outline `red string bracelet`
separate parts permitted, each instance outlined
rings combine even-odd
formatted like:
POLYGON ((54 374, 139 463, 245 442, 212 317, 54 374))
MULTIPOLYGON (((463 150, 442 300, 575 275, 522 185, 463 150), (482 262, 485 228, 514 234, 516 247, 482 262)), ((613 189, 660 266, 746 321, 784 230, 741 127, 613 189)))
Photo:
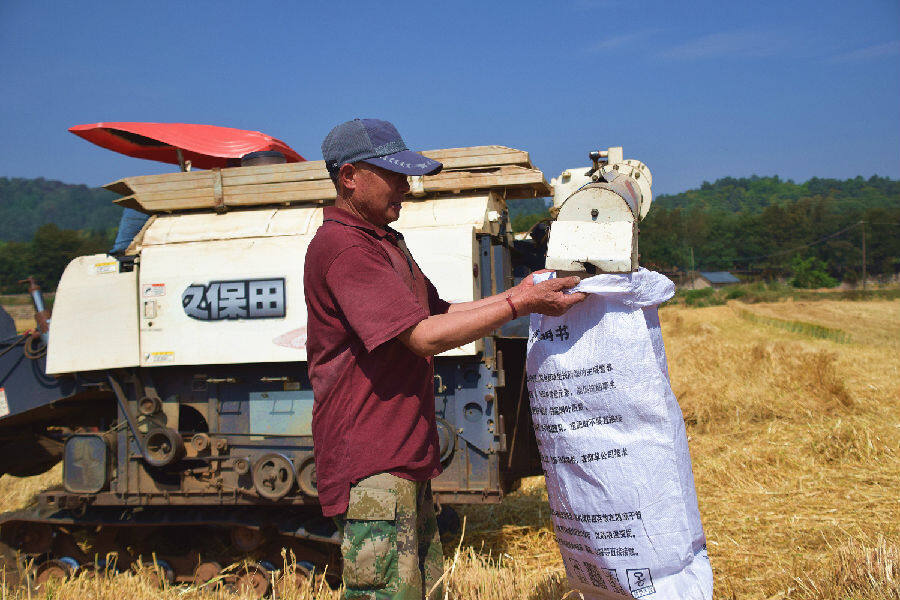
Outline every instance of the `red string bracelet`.
POLYGON ((505 298, 509 305, 511 309, 513 317, 511 318, 516 319, 518 318, 518 313, 511 299, 511 295, 507 295, 505 298))

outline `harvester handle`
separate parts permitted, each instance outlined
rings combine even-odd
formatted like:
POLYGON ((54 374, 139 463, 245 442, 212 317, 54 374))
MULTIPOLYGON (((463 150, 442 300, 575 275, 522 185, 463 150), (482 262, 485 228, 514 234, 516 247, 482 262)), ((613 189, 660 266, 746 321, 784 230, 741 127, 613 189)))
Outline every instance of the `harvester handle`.
POLYGON ((40 287, 36 282, 32 275, 18 282, 24 284, 28 284, 28 291, 31 296, 35 309, 35 317, 36 327, 46 346, 47 340, 47 334, 49 333, 50 319, 50 313, 45 306, 40 287))

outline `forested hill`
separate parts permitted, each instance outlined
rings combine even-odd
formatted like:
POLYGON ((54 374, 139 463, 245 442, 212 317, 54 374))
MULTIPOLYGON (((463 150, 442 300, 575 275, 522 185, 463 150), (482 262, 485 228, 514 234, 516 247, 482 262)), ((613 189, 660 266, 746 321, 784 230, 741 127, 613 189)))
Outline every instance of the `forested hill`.
POLYGON ((116 226, 122 209, 113 204, 116 194, 100 188, 90 188, 84 185, 74 185, 42 178, 32 179, 0 177, 0 241, 29 241, 41 225, 51 223, 63 229, 94 231, 106 230, 116 226))
MULTIPOLYGON (((799 277, 800 272, 820 273, 819 283, 857 280, 862 273, 863 239, 866 243, 866 275, 887 278, 900 271, 900 181, 877 176, 844 180, 814 178, 799 184, 776 177, 725 178, 679 194, 658 196, 640 227, 640 261, 643 266, 668 273, 683 273, 693 270, 728 270, 747 278, 799 277)), ((527 231, 534 222, 550 215, 532 203, 513 213, 513 226, 518 231, 527 231)))
MULTIPOLYGON (((799 184, 774 177, 753 176, 748 178, 723 178, 712 183, 704 182, 699 188, 672 195, 660 195, 655 199, 654 210, 678 208, 711 212, 719 210, 747 215, 759 214, 770 205, 791 205, 804 198, 830 199, 833 209, 860 210, 900 206, 900 181, 877 176, 844 180, 814 178, 799 184)), ((28 241, 40 225, 51 223, 63 229, 105 231, 117 225, 121 209, 112 203, 117 195, 107 190, 49 180, 0 177, 0 241, 28 241)), ((546 207, 544 199, 511 201, 511 217, 543 213, 546 207)))
POLYGON ((811 269, 828 275, 834 281, 855 281, 862 273, 864 240, 866 272, 869 276, 888 277, 900 272, 900 181, 874 176, 868 179, 860 177, 847 180, 815 179, 799 184, 774 177, 726 178, 677 195, 659 197, 640 226, 641 264, 662 271, 686 271, 690 269, 727 270, 751 277, 796 277, 799 271, 811 269))
POLYGON ((705 182, 699 188, 672 195, 659 195, 655 201, 656 207, 669 209, 684 208, 711 210, 721 210, 751 214, 762 212, 767 206, 792 204, 804 198, 819 198, 839 201, 841 207, 849 209, 864 209, 880 207, 896 207, 900 201, 900 182, 883 177, 873 176, 868 179, 861 177, 845 180, 814 178, 798 185, 792 181, 783 181, 778 176, 766 177, 753 176, 748 178, 722 178, 713 183, 705 182))

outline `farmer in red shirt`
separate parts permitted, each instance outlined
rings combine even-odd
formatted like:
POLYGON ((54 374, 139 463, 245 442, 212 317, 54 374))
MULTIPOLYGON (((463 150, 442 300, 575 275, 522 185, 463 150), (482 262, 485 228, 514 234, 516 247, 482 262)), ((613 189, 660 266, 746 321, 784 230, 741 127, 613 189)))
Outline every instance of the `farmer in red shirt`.
MULTIPOLYGON (((392 124, 377 119, 358 119, 336 126, 322 143, 323 156, 338 193, 334 207, 325 208, 324 219, 305 256, 304 284, 308 314, 308 367, 315 398, 312 422, 319 498, 324 515, 335 517, 343 536, 345 598, 423 599, 442 574, 442 556, 429 481, 441 473, 433 391, 433 355, 481 338, 522 313, 536 312, 559 316, 586 296, 562 292, 578 283, 578 277, 554 279, 534 286, 530 277, 508 292, 476 301, 451 305, 442 300, 407 250, 402 235, 387 225, 398 219, 410 176, 439 173, 442 164, 409 150, 392 124)), ((444 596, 438 586, 429 597, 444 596)))

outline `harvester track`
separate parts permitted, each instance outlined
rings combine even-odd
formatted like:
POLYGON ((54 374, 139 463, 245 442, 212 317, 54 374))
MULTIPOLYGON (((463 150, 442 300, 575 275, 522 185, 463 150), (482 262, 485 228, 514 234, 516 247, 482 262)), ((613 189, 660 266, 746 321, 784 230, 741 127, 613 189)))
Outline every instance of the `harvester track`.
POLYGON ((253 597, 278 596, 290 588, 301 586, 316 573, 323 573, 334 583, 340 562, 339 537, 332 522, 308 511, 290 507, 249 509, 203 508, 92 507, 77 511, 25 510, 0 515, 0 568, 5 568, 7 585, 24 584, 37 590, 54 580, 63 580, 85 571, 98 574, 109 574, 132 570, 142 571, 153 585, 194 584, 242 588, 253 597))

